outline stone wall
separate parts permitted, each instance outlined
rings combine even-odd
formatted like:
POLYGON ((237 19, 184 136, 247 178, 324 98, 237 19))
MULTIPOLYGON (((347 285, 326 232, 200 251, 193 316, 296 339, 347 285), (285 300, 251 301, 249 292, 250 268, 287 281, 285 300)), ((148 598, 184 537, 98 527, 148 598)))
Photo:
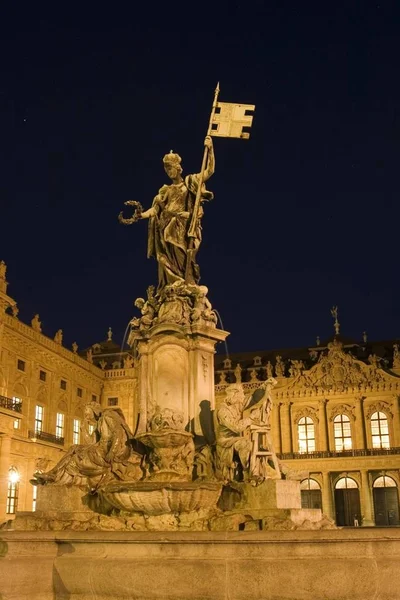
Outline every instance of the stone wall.
POLYGON ((221 532, 175 533, 61 532, 0 532, 0 596, 2 600, 160 600, 165 598, 176 600, 374 600, 398 600, 400 587, 400 529, 356 528, 344 530, 280 532, 221 532))

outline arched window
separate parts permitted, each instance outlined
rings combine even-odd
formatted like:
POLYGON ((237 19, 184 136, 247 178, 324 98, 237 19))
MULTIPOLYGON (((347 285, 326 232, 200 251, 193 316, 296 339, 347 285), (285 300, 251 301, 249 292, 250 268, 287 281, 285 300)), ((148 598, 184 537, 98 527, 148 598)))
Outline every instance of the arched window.
POLYGON ((353 479, 349 477, 342 477, 337 481, 335 485, 335 489, 353 489, 358 488, 357 482, 353 479))
POLYGON ((371 416, 371 425, 372 447, 375 448, 389 448, 390 446, 388 423, 387 417, 384 412, 378 411, 380 412, 374 412, 371 416))
POLYGON ((319 483, 315 480, 310 478, 302 480, 300 484, 301 496, 301 503, 303 508, 322 509, 322 500, 321 489, 319 483))
POLYGON ((399 503, 397 485, 394 479, 385 474, 376 478, 373 483, 373 494, 374 504, 375 524, 378 526, 397 526, 400 524, 399 503))
POLYGON ((396 483, 393 478, 389 477, 390 476, 383 475, 374 480, 373 485, 374 488, 379 488, 386 487, 384 488, 393 487, 397 487, 396 483))
POLYGON ((309 416, 300 418, 298 422, 298 444, 300 453, 306 453, 315 451, 315 429, 313 420, 309 416))
POLYGON ((335 450, 339 452, 352 449, 351 426, 349 417, 345 414, 338 414, 334 419, 334 432, 335 450))
POLYGON ((8 482, 7 497, 6 514, 15 514, 17 509, 18 499, 19 484, 20 476, 18 470, 14 467, 10 467, 9 471, 8 482))

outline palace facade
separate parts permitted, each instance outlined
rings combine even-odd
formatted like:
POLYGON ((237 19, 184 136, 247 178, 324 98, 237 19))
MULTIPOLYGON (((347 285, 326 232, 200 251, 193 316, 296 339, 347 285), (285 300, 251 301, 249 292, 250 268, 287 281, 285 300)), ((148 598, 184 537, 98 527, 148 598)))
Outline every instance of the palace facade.
MULTIPOLYGON (((216 405, 224 398, 224 389, 231 383, 241 383, 246 393, 252 393, 269 375, 277 378, 272 413, 272 436, 276 453, 289 472, 296 472, 301 481, 303 507, 322 508, 324 513, 343 526, 399 525, 400 447, 400 354, 396 340, 370 344, 365 333, 359 341, 342 338, 337 331, 331 339, 309 348, 289 349, 215 357, 216 405)), ((42 333, 39 315, 35 315, 29 325, 19 321, 16 301, 7 294, 6 265, 0 262, 0 522, 13 518, 16 512, 35 510, 35 487, 28 483, 35 470, 49 470, 72 444, 80 443, 85 403, 98 400, 103 406, 121 407, 131 429, 135 432, 138 414, 138 373, 133 357, 113 342, 111 329, 104 340, 79 353, 76 343, 71 350, 64 348, 60 329, 52 340, 42 333)))

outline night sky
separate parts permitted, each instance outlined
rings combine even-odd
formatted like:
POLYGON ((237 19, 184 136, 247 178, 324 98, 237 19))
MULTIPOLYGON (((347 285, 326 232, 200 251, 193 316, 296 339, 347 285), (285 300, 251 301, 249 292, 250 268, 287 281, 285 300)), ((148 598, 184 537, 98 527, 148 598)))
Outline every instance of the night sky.
POLYGON ((66 346, 76 340, 81 348, 105 339, 108 326, 113 326, 115 342, 121 342, 127 322, 137 313, 132 304, 157 278, 156 261, 146 259, 147 220, 125 228, 116 218, 126 199, 139 200, 147 209, 160 186, 167 181, 161 159, 171 148, 183 157, 184 174, 199 171, 215 84, 220 81, 220 101, 256 104, 250 141, 214 138, 217 170, 208 184, 216 199, 205 206, 202 246, 198 255, 203 284, 209 286, 209 299, 221 314, 230 352, 308 345, 333 334, 331 306, 338 304, 342 335, 360 339, 364 329, 373 340, 400 337, 399 214, 400 111, 399 48, 400 4, 396 2, 286 2, 281 0, 260 2, 164 3, 96 4, 78 9, 55 3, 41 15, 40 4, 30 9, 20 4, 2 10, 0 30, 2 64, 0 86, 0 256, 8 265, 9 294, 18 301, 21 321, 29 322, 38 311, 46 336, 62 327, 66 346))

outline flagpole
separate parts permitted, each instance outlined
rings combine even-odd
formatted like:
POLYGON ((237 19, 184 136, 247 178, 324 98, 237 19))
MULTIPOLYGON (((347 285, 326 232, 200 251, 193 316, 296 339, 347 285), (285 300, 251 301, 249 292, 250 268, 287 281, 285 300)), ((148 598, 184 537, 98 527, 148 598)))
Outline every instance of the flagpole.
MULTIPOLYGON (((193 208, 191 221, 187 235, 188 237, 188 245, 186 261, 185 278, 185 283, 189 283, 191 261, 194 249, 194 241, 196 237, 196 228, 200 204, 203 181, 208 155, 207 145, 204 149, 202 164, 200 174, 196 196, 195 202, 193 208)), ((218 81, 215 91, 213 103, 211 111, 207 133, 207 136, 210 136, 212 127, 213 120, 220 90, 218 81)))

